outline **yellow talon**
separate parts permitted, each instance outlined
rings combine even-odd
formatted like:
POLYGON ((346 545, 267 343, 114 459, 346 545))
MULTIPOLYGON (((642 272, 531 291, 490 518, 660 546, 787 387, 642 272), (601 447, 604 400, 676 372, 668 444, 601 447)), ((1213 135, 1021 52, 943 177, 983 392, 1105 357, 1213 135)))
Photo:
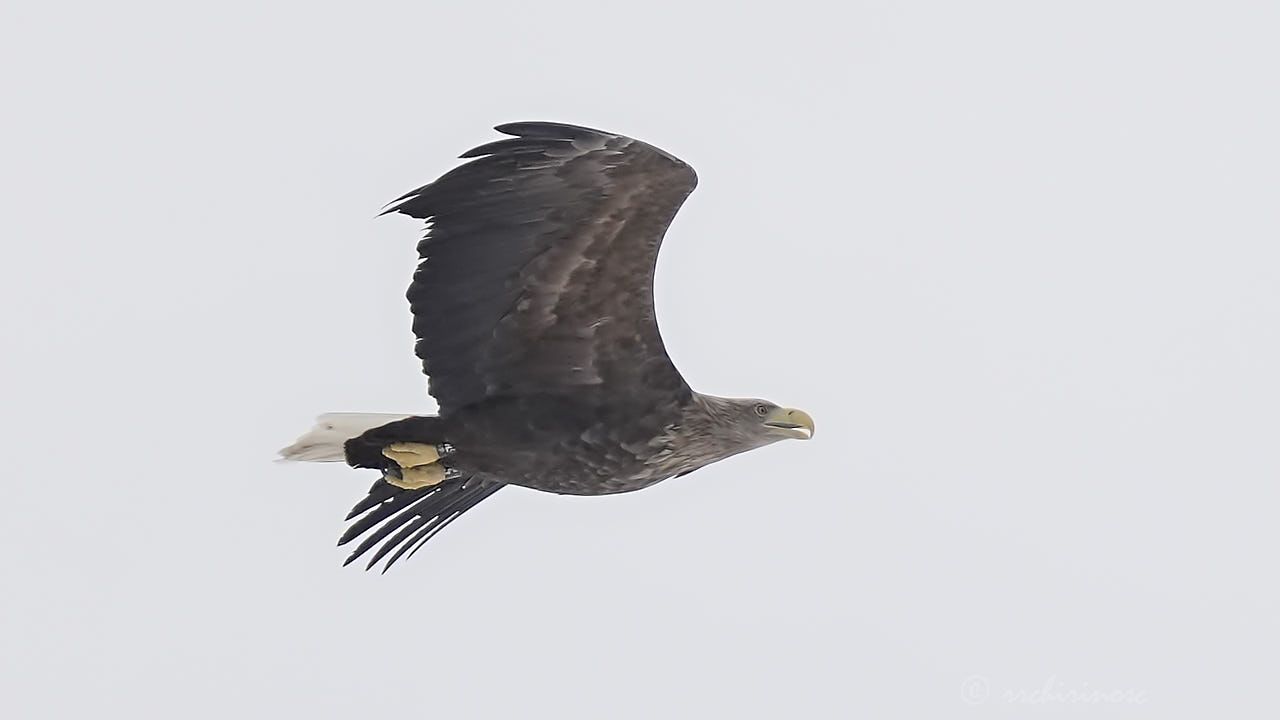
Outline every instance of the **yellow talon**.
POLYGON ((395 462, 402 468, 411 468, 435 463, 441 457, 435 446, 421 443, 397 442, 383 449, 381 454, 395 462))
POLYGON ((386 475, 386 481, 390 484, 400 488, 412 490, 439 484, 445 480, 447 470, 440 464, 427 464, 402 469, 402 477, 398 478, 391 475, 386 475))

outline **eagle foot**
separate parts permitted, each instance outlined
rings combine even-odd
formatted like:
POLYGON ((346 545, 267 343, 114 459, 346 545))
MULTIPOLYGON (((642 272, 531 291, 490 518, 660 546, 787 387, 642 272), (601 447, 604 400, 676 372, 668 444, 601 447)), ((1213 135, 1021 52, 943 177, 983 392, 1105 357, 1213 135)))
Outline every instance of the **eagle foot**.
POLYGON ((437 485, 449 478, 451 470, 438 463, 403 468, 400 468, 398 473, 391 470, 384 473, 384 478, 389 484, 404 489, 412 490, 437 485))
POLYGON ((385 447, 382 451, 383 455, 394 462, 402 468, 409 468, 433 464, 439 460, 442 454, 437 446, 419 443, 403 442, 397 442, 385 447))
POLYGON ((440 458, 452 454, 454 450, 452 446, 446 443, 435 445, 407 442, 396 442, 384 448, 381 454, 396 463, 397 467, 387 469, 384 473, 385 480, 390 484, 405 489, 416 489, 433 486, 448 480, 460 477, 461 473, 453 468, 447 468, 439 462, 440 458))

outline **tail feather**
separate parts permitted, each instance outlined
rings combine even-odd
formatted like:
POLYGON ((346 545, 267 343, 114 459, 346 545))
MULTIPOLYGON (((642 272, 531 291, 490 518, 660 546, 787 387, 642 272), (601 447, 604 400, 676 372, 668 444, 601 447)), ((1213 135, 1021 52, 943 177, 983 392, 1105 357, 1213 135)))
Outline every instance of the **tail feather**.
POLYGON ((358 437, 372 429, 412 417, 404 414, 364 413, 328 413, 317 417, 315 426, 291 445, 279 451, 282 461, 339 462, 346 460, 345 445, 348 440, 358 437))
POLYGON ((400 471, 381 451, 394 442, 444 443, 440 418, 393 414, 355 413, 330 413, 318 417, 316 426, 290 446, 280 451, 281 459, 292 461, 334 462, 345 461, 353 467, 382 469, 384 477, 375 482, 364 499, 357 503, 346 518, 352 523, 338 541, 339 547, 361 538, 360 543, 343 564, 349 564, 377 547, 366 567, 370 569, 386 557, 383 573, 406 554, 411 556, 429 539, 464 513, 500 489, 502 484, 465 477, 448 480, 437 485, 413 489, 401 488, 386 482, 386 473, 400 471))

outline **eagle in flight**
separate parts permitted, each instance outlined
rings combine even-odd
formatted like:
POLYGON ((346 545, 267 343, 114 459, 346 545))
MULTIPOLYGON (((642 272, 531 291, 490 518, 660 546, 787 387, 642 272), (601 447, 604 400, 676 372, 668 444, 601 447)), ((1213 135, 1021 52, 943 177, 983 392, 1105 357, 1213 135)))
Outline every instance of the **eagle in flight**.
POLYGON ((347 564, 373 550, 367 569, 387 557, 383 571, 506 484, 560 494, 599 495, 633 491, 786 438, 810 439, 815 425, 807 413, 758 399, 720 398, 693 391, 667 356, 654 315, 653 282, 656 260, 666 229, 697 181, 692 167, 650 144, 614 133, 550 122, 517 122, 495 128, 509 137, 476 147, 460 156, 471 160, 391 203, 386 210, 426 221, 429 228, 418 246, 420 261, 408 290, 416 347, 439 411, 435 416, 335 413, 320 416, 316 427, 280 453, 285 460, 344 461, 353 467, 377 469, 382 474, 348 516, 352 522, 338 545, 361 539, 347 564))

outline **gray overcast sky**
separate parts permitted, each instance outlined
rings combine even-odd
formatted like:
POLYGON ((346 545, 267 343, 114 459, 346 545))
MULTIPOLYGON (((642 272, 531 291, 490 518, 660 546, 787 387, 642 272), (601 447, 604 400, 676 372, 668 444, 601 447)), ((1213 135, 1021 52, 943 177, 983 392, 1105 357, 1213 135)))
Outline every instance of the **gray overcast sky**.
POLYGON ((3 11, 2 189, 5 497, 0 506, 0 713, 7 717, 409 717, 472 718, 1013 717, 1083 696, 1100 702, 1047 712, 1104 717, 1201 717, 1275 713, 1280 636, 1276 566, 1280 423, 1278 5, 1260 2, 785 2, 760 11, 738 3, 545 2, 495 3, 20 3, 3 11), (777 444, 633 495, 572 499, 510 489, 487 501, 385 577, 340 567, 342 517, 374 478, 338 466, 272 464, 273 455, 326 410, 429 411, 402 295, 413 268, 417 223, 373 216, 384 202, 435 177, 498 122, 553 119, 634 134, 694 164, 702 182, 670 230, 656 280, 660 322, 674 360, 699 391, 765 397, 812 411, 819 428, 814 442, 777 444))

